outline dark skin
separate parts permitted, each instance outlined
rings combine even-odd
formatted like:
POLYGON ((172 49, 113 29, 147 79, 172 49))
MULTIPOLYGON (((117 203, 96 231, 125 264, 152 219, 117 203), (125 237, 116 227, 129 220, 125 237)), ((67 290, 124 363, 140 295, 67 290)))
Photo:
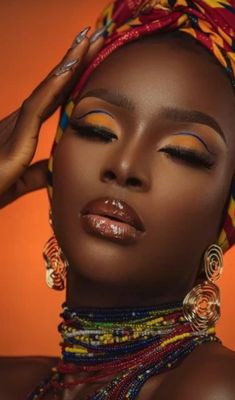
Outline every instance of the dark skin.
MULTIPOLYGON (((68 127, 57 148, 54 159, 54 177, 52 209, 55 234, 69 262, 66 300, 70 306, 92 306, 149 305, 182 300, 186 294, 195 284, 203 279, 203 255, 206 248, 217 240, 234 170, 234 116, 235 96, 229 80, 222 69, 206 51, 193 44, 194 51, 187 50, 187 44, 180 46, 178 40, 167 38, 154 44, 150 42, 136 42, 115 52, 97 68, 82 91, 72 115, 74 119, 91 110, 102 109, 104 113, 102 124, 116 135, 117 140, 108 143, 79 136, 72 127, 68 127), (82 208, 88 201, 104 195, 121 198, 134 207, 143 220, 146 229, 145 236, 134 245, 125 246, 92 236, 82 230, 78 216, 82 208), (225 140, 211 127, 202 122, 176 121, 160 112, 162 107, 176 107, 180 109, 203 112, 213 117, 223 129, 225 140), (208 155, 213 163, 211 169, 190 164, 181 159, 174 158, 161 149, 171 144, 194 149, 208 155), (135 111, 112 104, 107 99, 90 96, 80 100, 86 93, 101 88, 113 93, 117 91, 128 97, 135 106, 135 111), (105 112, 112 113, 112 119, 105 112), (209 150, 202 144, 202 139, 209 150)), ((155 400, 176 399, 229 400, 235 398, 235 353, 218 343, 200 345, 174 369, 150 379, 144 386, 136 399, 155 400)), ((56 362, 54 358, 19 360, 14 359, 10 364, 8 359, 2 359, 2 397, 14 400, 31 390, 56 362), (10 383, 15 372, 15 384, 10 395, 10 383), (23 365, 27 380, 18 374, 23 365)), ((62 400, 82 399, 98 386, 84 385, 61 395, 62 400)), ((94 114, 92 124, 98 124, 98 117, 94 114)), ((83 119, 80 124, 89 123, 83 119)))
MULTIPOLYGON (((211 57, 199 51, 191 52, 177 46, 172 49, 172 41, 168 39, 155 44, 149 43, 135 43, 112 54, 92 75, 83 91, 71 117, 73 121, 91 110, 101 109, 112 114, 113 118, 104 113, 103 127, 111 130, 118 139, 105 144, 101 139, 81 137, 73 128, 68 127, 57 148, 54 159, 54 191, 52 207, 54 229, 60 245, 69 261, 67 300, 70 306, 102 306, 149 305, 182 300, 194 284, 203 265, 203 255, 208 246, 217 241, 222 212, 226 202, 234 169, 234 115, 235 97, 230 83, 217 64, 211 62, 211 57), (145 226, 145 235, 134 245, 125 246, 92 236, 83 231, 79 218, 79 213, 87 202, 103 195, 120 198, 128 202, 138 212, 145 226), (203 112, 215 118, 223 128, 227 144, 213 128, 201 123, 176 121, 171 117, 160 115, 162 108, 174 108, 203 112), (162 149, 171 144, 200 151, 214 162, 211 169, 195 166, 170 156, 162 149), (118 91, 126 96, 134 105, 135 111, 112 104, 106 99, 85 94, 101 88, 113 93, 118 91), (205 142, 210 151, 205 148, 200 139, 205 142), (132 66, 135 59, 139 62, 132 66), (194 133, 196 137, 186 133, 194 133)), ((99 125, 100 114, 94 113, 91 123, 86 117, 76 122, 81 125, 90 124, 99 125)))

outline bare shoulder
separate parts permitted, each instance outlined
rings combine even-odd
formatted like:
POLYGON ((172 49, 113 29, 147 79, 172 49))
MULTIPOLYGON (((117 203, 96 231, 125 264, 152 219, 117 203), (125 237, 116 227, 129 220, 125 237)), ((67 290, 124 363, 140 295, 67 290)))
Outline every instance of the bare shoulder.
MULTIPOLYGON (((171 371, 169 375, 169 380, 164 381, 169 385, 171 393, 175 400, 213 400, 235 400, 235 352, 219 343, 204 343, 199 346, 182 362, 180 366, 171 371)), ((163 389, 161 400, 172 397, 165 397, 164 385, 159 390, 163 389)), ((169 388, 168 392, 167 396, 169 396, 169 388)), ((158 397, 160 394, 158 391, 158 397)))
POLYGON ((26 398, 27 394, 35 388, 41 380, 45 379, 50 373, 52 367, 56 365, 59 359, 60 358, 55 357, 37 356, 13 356, 15 357, 7 356, 8 357, 2 356, 0 359, 0 399, 5 398, 3 399, 14 400, 21 398, 26 398))

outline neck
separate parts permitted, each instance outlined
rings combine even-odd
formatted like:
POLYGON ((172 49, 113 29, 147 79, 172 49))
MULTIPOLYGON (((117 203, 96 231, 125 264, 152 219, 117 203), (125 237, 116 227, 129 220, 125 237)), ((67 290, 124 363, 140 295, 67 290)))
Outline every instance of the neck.
MULTIPOLYGON (((70 307, 65 301, 61 315, 63 321, 57 326, 62 338, 61 347, 61 359, 58 364, 53 370, 53 374, 49 381, 44 386, 44 393, 54 390, 57 395, 62 389, 65 397, 67 391, 72 391, 74 396, 78 394, 85 397, 91 394, 90 400, 122 400, 126 398, 130 400, 135 399, 144 383, 150 378, 175 367, 185 356, 201 343, 215 341, 222 343, 215 335, 214 327, 202 332, 195 332, 183 316, 182 303, 165 304, 140 307, 70 307)), ((27 400, 35 400, 38 392, 34 392, 27 400)))
POLYGON ((128 307, 136 307, 166 304, 171 303, 183 302, 185 295, 189 289, 184 287, 176 286, 171 290, 164 285, 160 285, 152 287, 142 288, 144 287, 132 287, 129 282, 125 285, 122 281, 121 285, 109 283, 95 282, 88 280, 81 276, 74 275, 74 271, 69 271, 66 286, 66 302, 69 307, 128 307))

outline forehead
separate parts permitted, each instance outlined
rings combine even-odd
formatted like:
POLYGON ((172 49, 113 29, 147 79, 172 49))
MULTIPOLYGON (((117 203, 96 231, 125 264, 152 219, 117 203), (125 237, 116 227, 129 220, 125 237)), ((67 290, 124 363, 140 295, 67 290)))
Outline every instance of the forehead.
POLYGON ((216 119, 222 127, 226 137, 231 146, 235 145, 234 123, 235 95, 228 77, 222 67, 208 51, 195 45, 192 41, 188 43, 167 37, 166 40, 150 41, 137 41, 121 48, 114 52, 98 66, 78 97, 83 97, 85 93, 93 89, 103 88, 108 90, 126 95, 135 106, 136 115, 140 115, 144 118, 156 113, 161 106, 181 108, 206 112, 216 119))

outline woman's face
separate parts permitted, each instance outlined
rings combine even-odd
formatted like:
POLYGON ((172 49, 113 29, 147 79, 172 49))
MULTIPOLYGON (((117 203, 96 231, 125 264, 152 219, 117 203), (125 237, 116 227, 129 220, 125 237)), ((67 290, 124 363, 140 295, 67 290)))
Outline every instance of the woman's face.
POLYGON ((234 94, 229 80, 222 69, 204 49, 193 47, 191 51, 171 38, 154 43, 147 42, 136 42, 120 49, 107 58, 93 73, 80 95, 71 117, 72 125, 67 128, 55 151, 53 169, 53 194, 52 207, 54 231, 61 247, 69 261, 68 280, 68 301, 82 305, 140 305, 181 300, 193 285, 200 269, 203 265, 203 255, 206 248, 217 240, 234 169, 233 151, 234 147, 234 94), (88 202, 101 197, 109 197, 123 200, 133 207, 143 222, 145 231, 136 242, 128 244, 111 240, 106 237, 98 236, 83 230, 80 212, 88 202), (105 141, 99 135, 88 137, 81 134, 85 131, 78 127, 88 125, 105 128, 114 135, 115 140, 105 141), (201 161, 191 161, 182 154, 172 153, 168 146, 189 149, 202 156, 201 161))

